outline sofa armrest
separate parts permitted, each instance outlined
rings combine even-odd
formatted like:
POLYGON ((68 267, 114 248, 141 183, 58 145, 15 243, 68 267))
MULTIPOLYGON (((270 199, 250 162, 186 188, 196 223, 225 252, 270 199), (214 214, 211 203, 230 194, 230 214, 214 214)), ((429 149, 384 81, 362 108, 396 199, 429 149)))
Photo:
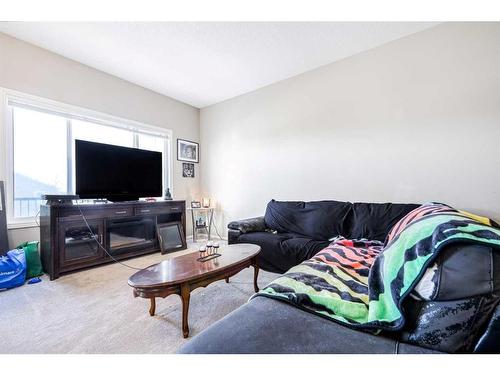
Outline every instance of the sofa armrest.
POLYGON ((257 217, 237 221, 233 221, 228 224, 228 228, 231 230, 237 230, 242 233, 257 232, 262 231, 266 231, 267 229, 263 216, 257 217))
POLYGON ((483 335, 479 339, 474 350, 475 353, 481 353, 496 354, 500 353, 500 303, 496 308, 483 335))
POLYGON ((238 230, 229 229, 228 232, 228 237, 227 235, 229 245, 233 244, 238 243, 238 239, 239 237, 242 233, 238 230))

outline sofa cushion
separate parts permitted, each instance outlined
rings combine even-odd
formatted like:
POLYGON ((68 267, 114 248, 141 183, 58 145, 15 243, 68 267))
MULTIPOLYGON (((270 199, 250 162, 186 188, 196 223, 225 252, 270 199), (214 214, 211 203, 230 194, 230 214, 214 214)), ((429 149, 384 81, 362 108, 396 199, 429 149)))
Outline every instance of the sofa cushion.
POLYGON ((247 354, 267 354, 272 353, 289 354, 354 353, 365 354, 388 353, 393 354, 398 352, 411 353, 437 353, 434 351, 405 344, 399 344, 393 339, 354 330, 301 310, 282 302, 263 297, 258 297, 245 304, 191 339, 180 349, 179 353, 188 354, 192 353, 247 354))
POLYGON ((349 225, 348 219, 351 208, 351 203, 347 202, 333 201, 326 201, 304 202, 300 201, 290 202, 283 202, 272 200, 267 205, 264 219, 267 227, 282 233, 292 233, 318 240, 325 241, 333 237, 340 235, 345 235, 349 225))
POLYGON ((354 203, 349 218, 349 224, 348 231, 344 236, 351 239, 366 239, 384 241, 391 228, 402 218, 411 211, 421 205, 415 204, 375 203, 354 203))
POLYGON ((500 294, 500 252, 489 246, 471 243, 458 242, 447 245, 442 251, 432 266, 428 267, 422 278, 413 290, 412 294, 416 299, 442 301, 466 298, 489 293, 500 294))
POLYGON ((237 242, 242 243, 251 243, 261 246, 261 251, 258 256, 258 261, 259 267, 270 272, 283 273, 292 267, 313 256, 328 245, 329 241, 318 241, 288 233, 254 232, 241 234, 238 238, 237 242))

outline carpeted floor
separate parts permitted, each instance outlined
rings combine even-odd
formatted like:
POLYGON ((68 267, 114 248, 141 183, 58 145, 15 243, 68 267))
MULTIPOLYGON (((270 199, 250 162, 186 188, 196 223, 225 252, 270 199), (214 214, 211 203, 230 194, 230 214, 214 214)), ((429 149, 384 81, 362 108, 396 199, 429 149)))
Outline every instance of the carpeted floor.
MULTIPOLYGON (((149 299, 133 298, 132 290, 127 284, 127 279, 135 272, 116 263, 67 275, 51 282, 45 275, 42 282, 0 292, 0 353, 173 353, 189 339, 183 339, 181 332, 181 299, 175 295, 157 301, 156 314, 153 318, 148 315, 149 299)), ((189 312, 190 338, 194 336, 247 301, 253 293, 253 269, 248 268, 232 278, 229 284, 219 281, 192 293, 189 312)), ((190 244, 190 250, 168 255, 155 254, 132 259, 125 262, 135 267, 145 267, 172 256, 177 256, 195 249, 196 245, 190 244)), ((278 276, 260 270, 259 277, 259 287, 263 286, 278 276)))

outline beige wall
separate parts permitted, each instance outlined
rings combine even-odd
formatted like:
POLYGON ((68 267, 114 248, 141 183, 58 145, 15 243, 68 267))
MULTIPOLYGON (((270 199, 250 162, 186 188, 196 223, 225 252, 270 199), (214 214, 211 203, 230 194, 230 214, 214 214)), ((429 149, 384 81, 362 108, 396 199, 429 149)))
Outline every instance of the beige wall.
MULTIPOLYGON (((174 159, 174 198, 189 199, 202 193, 215 199, 220 210, 218 220, 222 227, 230 220, 262 214, 268 199, 334 199, 356 201, 390 201, 409 202, 440 201, 500 219, 500 24, 458 23, 441 25, 318 69, 210 107, 199 110, 192 107, 0 33, 0 86, 173 130, 174 136, 201 142, 201 162, 196 171, 202 181, 181 178, 180 163, 174 159)), ((38 237, 38 228, 9 230, 11 244, 38 237)), ((0 177, 4 178, 5 152, 0 152, 0 177)), ((1 140, 5 129, 0 122, 1 140)))
POLYGON ((273 198, 283 200, 306 200, 329 199, 377 202, 415 202, 438 201, 500 219, 500 24, 458 23, 440 25, 360 54, 201 110, 200 131, 203 150, 201 185, 204 192, 217 200, 225 223, 230 220, 263 214, 266 202, 273 198))
MULTIPOLYGON (((48 51, 0 33, 0 87, 6 88, 38 96, 140 122, 173 130, 173 186, 174 198, 188 200, 199 195, 199 178, 182 178, 181 163, 176 160, 176 139, 181 138, 195 141, 199 141, 199 110, 193 107, 81 64, 48 51)), ((9 230, 11 245, 24 241, 38 238, 38 228, 9 230)), ((5 178, 5 145, 2 143, 2 152, 0 152, 0 178, 5 178)), ((0 133, 3 140, 4 128, 0 118, 0 133)))

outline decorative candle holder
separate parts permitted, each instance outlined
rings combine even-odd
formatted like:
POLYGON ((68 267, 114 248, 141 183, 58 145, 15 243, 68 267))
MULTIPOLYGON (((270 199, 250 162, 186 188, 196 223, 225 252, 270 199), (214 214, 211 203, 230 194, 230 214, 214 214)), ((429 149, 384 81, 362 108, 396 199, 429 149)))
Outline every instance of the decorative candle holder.
POLYGON ((218 253, 219 249, 219 243, 213 243, 212 241, 208 241, 206 245, 207 246, 200 246, 199 250, 200 256, 197 260, 197 261, 204 262, 218 257, 222 255, 218 253))
POLYGON ((210 208, 210 198, 205 197, 203 198, 202 199, 202 207, 205 208, 210 208))

